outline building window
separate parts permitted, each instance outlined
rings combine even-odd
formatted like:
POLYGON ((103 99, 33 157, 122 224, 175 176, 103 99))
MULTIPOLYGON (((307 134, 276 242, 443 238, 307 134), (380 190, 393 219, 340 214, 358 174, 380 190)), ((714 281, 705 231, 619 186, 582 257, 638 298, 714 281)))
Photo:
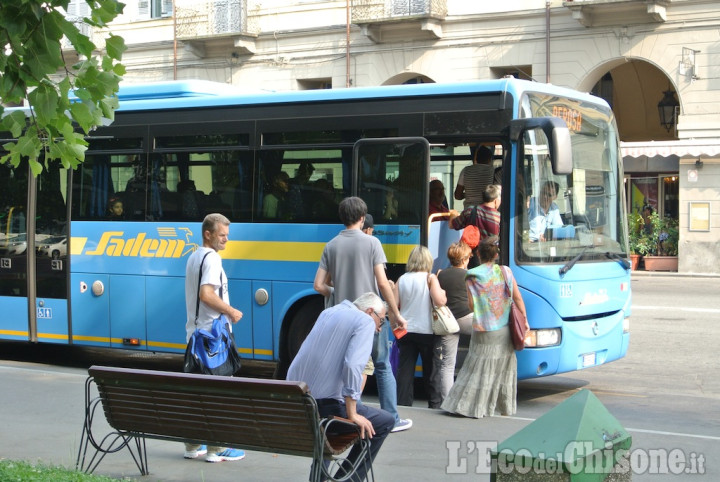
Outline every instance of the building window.
POLYGON ((138 0, 138 10, 140 18, 160 18, 172 16, 172 8, 173 4, 172 0, 138 0))
POLYGON ((322 78, 318 79, 297 79, 299 90, 309 90, 328 89, 332 89, 332 79, 328 78, 322 78))
POLYGON ((521 66, 499 67, 491 67, 490 70, 494 77, 498 79, 509 76, 519 79, 526 80, 532 80, 532 65, 523 65, 521 66))

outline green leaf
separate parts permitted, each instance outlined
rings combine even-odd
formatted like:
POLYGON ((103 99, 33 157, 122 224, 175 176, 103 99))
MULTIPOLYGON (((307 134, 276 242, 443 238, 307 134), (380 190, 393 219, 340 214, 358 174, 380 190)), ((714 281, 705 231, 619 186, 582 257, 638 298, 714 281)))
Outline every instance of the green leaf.
POLYGON ((59 100, 59 96, 54 86, 49 85, 46 83, 42 83, 27 96, 38 120, 42 124, 46 124, 51 122, 57 118, 57 108, 59 100))
POLYGON ((28 161, 30 168, 32 172, 35 177, 39 176, 42 173, 43 167, 37 160, 37 158, 29 158, 28 161))
POLYGON ((113 19, 123 11, 125 4, 121 3, 116 0, 97 0, 98 7, 92 8, 92 15, 91 19, 97 26, 101 27, 112 21, 113 19))
POLYGON ((93 121, 94 117, 92 113, 88 104, 84 102, 77 102, 70 105, 70 111, 73 119, 78 123, 85 132, 89 132, 93 125, 93 121))
POLYGON ((106 49, 108 56, 114 59, 119 60, 122 58, 122 54, 126 51, 127 47, 126 46, 123 38, 112 34, 106 39, 106 49))
POLYGON ((64 22, 67 24, 63 26, 63 32, 75 49, 83 56, 90 57, 97 46, 85 35, 81 33, 79 29, 73 24, 69 22, 64 22))
POLYGON ((3 128, 8 130, 14 138, 18 138, 20 136, 27 126, 27 120, 25 112, 20 110, 17 110, 3 118, 2 123, 3 128))
POLYGON ((14 145, 14 150, 18 152, 21 156, 31 158, 37 158, 42 147, 42 143, 37 134, 37 130, 33 127, 30 127, 24 134, 19 137, 15 147, 14 145))
POLYGON ((53 159, 59 159, 64 168, 74 168, 85 160, 85 153, 87 149, 87 143, 77 134, 71 134, 71 136, 65 137, 62 141, 51 143, 49 150, 49 157, 53 159))
POLYGON ((110 120, 114 120, 114 114, 115 110, 119 107, 119 102, 118 97, 114 96, 112 97, 107 97, 101 100, 99 104, 101 110, 105 118, 110 120))

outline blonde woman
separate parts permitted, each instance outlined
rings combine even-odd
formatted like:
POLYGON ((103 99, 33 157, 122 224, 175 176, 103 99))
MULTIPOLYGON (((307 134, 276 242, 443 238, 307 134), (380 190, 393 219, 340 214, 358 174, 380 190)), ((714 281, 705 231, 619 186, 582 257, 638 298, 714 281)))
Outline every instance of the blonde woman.
POLYGON ((429 250, 423 246, 417 246, 410 252, 406 268, 406 273, 401 276, 393 289, 402 317, 407 321, 407 334, 398 340, 399 354, 399 362, 397 374, 398 405, 412 406, 414 399, 414 378, 416 361, 419 355, 422 359, 424 383, 430 400, 438 400, 438 387, 431 382, 435 336, 432 330, 431 312, 433 303, 438 306, 445 305, 447 301, 445 291, 441 288, 436 275, 431 274, 433 259, 429 250))

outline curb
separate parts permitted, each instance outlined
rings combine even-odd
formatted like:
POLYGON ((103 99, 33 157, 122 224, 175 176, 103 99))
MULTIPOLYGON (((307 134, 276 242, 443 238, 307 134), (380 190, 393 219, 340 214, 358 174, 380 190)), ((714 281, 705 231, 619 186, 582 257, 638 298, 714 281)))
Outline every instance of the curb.
POLYGON ((704 273, 682 272, 656 271, 650 271, 639 270, 630 272, 632 277, 638 276, 641 277, 672 277, 705 278, 715 278, 720 277, 720 273, 704 273))

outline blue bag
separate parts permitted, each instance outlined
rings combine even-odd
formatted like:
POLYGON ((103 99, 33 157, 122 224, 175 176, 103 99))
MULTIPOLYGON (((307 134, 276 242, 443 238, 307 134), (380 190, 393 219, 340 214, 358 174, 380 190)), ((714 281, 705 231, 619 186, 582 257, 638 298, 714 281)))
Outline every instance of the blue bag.
MULTIPOLYGON (((232 376, 240 370, 241 362, 230 327, 229 321, 223 313, 213 321, 210 331, 197 328, 197 321, 199 312, 200 294, 200 284, 204 262, 209 253, 206 253, 201 262, 198 277, 198 286, 196 302, 195 322, 196 328, 188 342, 185 353, 183 371, 187 373, 196 373, 226 376, 232 376)), ((219 297, 222 298, 222 273, 220 279, 220 290, 219 297)))
POLYGON ((184 371, 190 373, 199 373, 224 376, 232 376, 241 369, 241 361, 232 334, 229 328, 229 323, 224 314, 214 320, 210 330, 196 329, 189 340, 186 350, 185 356, 184 371))

